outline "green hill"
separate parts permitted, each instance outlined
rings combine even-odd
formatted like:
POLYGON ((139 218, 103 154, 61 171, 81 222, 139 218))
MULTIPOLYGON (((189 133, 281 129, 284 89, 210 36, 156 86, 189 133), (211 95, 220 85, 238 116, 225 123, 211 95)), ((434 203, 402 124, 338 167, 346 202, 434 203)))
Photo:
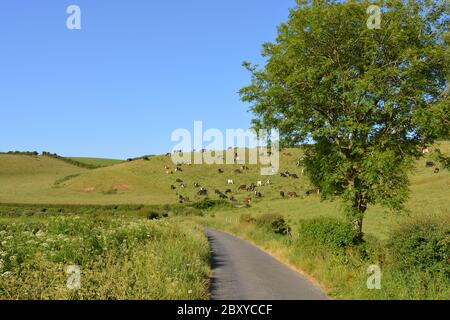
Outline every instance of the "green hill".
POLYGON ((69 201, 73 196, 66 191, 55 188, 55 183, 65 177, 79 175, 88 170, 67 163, 51 157, 43 156, 12 155, 0 154, 0 203, 52 203, 69 201))
MULTIPOLYGON (((260 175, 260 166, 248 165, 249 169, 240 174, 235 172, 242 165, 182 165, 182 172, 175 172, 175 168, 169 156, 157 156, 119 163, 114 165, 91 170, 85 169, 51 157, 18 155, 0 155, 0 203, 71 204, 154 204, 177 203, 179 195, 189 197, 191 201, 197 201, 204 198, 197 195, 199 188, 193 185, 197 182, 208 190, 208 196, 213 199, 220 199, 214 192, 215 188, 223 192, 229 188, 233 192, 227 196, 233 196, 242 204, 247 197, 252 197, 252 207, 248 210, 253 213, 278 212, 291 216, 299 216, 332 215, 339 214, 339 203, 320 202, 318 195, 305 196, 305 191, 311 188, 307 178, 301 174, 301 168, 296 166, 296 162, 302 155, 301 149, 284 149, 281 154, 281 167, 279 172, 287 170, 298 175, 300 179, 284 178, 278 174, 270 177, 260 175), (240 185, 249 185, 258 181, 266 182, 267 178, 271 180, 271 185, 257 188, 262 194, 262 199, 255 199, 253 192, 238 189, 240 185), (297 192, 300 198, 290 199, 281 199, 279 192, 297 192), (182 188, 176 179, 181 179, 187 188, 182 188), (234 185, 227 185, 227 179, 234 179, 234 185), (170 167, 169 171, 174 174, 167 174, 165 166, 170 167), (171 190, 171 185, 176 186, 175 190, 171 190), (224 173, 218 172, 219 167, 224 173)), ((448 195, 450 187, 450 175, 446 169, 435 174, 434 169, 425 167, 426 158, 418 162, 416 171, 411 178, 412 193, 409 202, 409 207, 413 213, 450 214, 450 201, 448 195)), ((384 229, 382 221, 389 223, 391 215, 386 215, 381 208, 374 207, 369 211, 367 223, 371 224, 370 217, 377 217, 371 228, 378 233, 382 233, 384 229)), ((443 153, 450 154, 450 143, 441 143, 440 148, 443 153)), ((116 163, 109 160, 95 159, 96 164, 116 163)))

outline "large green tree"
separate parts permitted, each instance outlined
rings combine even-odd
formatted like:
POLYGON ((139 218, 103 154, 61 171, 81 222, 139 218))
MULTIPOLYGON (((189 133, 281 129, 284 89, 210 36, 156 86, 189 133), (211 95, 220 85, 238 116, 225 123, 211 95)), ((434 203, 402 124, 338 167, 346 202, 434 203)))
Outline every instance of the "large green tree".
POLYGON ((449 50, 448 15, 445 1, 396 0, 386 1, 323 1, 298 1, 287 22, 280 25, 276 42, 263 44, 263 57, 267 60, 263 68, 246 62, 245 66, 252 74, 252 83, 239 91, 243 100, 250 103, 255 116, 253 123, 255 129, 279 129, 284 145, 308 144, 304 162, 311 181, 320 188, 324 199, 341 198, 350 219, 361 236, 364 213, 370 205, 380 204, 394 210, 402 210, 409 193, 408 174, 417 158, 422 157, 422 148, 431 144, 439 137, 449 135, 449 109, 448 86, 450 57, 449 50), (376 4, 382 9, 380 29, 369 28, 367 22, 371 15, 367 13, 368 6, 376 4))

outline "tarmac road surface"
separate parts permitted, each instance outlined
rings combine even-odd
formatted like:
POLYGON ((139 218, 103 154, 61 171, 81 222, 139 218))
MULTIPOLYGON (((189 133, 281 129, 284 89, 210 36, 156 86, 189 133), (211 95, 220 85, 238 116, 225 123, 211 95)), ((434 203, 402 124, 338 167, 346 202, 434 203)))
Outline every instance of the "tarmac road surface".
POLYGON ((250 243, 242 240, 223 232, 208 228, 206 232, 212 249, 212 275, 210 283, 210 296, 212 300, 321 300, 328 299, 327 295, 305 277, 250 243))

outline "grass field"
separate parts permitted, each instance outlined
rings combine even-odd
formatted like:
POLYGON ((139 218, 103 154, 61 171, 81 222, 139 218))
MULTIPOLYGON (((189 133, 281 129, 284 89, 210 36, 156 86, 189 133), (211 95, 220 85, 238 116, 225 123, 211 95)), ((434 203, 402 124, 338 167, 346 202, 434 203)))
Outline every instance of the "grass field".
MULTIPOLYGON (((294 266, 313 276, 332 297, 369 299, 446 298, 441 280, 437 283, 424 279, 422 273, 414 274, 410 280, 403 279, 389 267, 383 248, 398 227, 420 218, 430 216, 447 226, 450 215, 450 173, 442 167, 439 173, 434 173, 434 168, 425 168, 425 162, 433 159, 429 158, 418 161, 416 169, 411 175, 411 195, 407 203, 408 213, 396 214, 375 206, 368 209, 363 228, 374 254, 368 261, 356 258, 351 254, 335 255, 326 248, 304 246, 296 240, 302 220, 320 217, 343 217, 339 201, 322 203, 317 195, 306 196, 304 192, 312 187, 295 162, 303 155, 301 149, 287 149, 282 151, 280 172, 286 170, 299 175, 300 179, 284 178, 279 175, 270 177, 272 185, 257 188, 264 196, 260 199, 255 199, 252 192, 237 189, 241 186, 270 178, 260 175, 259 166, 251 165, 240 174, 234 172, 242 165, 182 165, 182 172, 175 172, 170 156, 158 156, 124 162, 96 159, 74 159, 89 164, 105 166, 88 170, 48 156, 0 155, 0 204, 14 204, 0 210, 1 247, 3 272, 12 272, 0 286, 0 296, 5 299, 24 298, 61 298, 176 299, 207 298, 207 241, 196 225, 211 225, 252 241, 294 266), (272 213, 282 214, 293 231, 293 236, 289 239, 271 234, 253 224, 244 223, 239 219, 243 213, 254 217, 272 213), (198 195, 195 182, 208 189, 210 199, 219 199, 214 190, 225 191, 228 187, 241 205, 246 197, 253 197, 251 205, 240 208, 226 205, 211 209, 196 205, 205 198, 198 195), (84 275, 86 287, 76 294, 65 289, 65 266, 79 263, 89 272, 84 275), (367 263, 387 264, 384 283, 386 290, 376 292, 365 289, 367 263), (152 205, 166 205, 165 210, 172 218, 150 222, 135 205, 152 205), (131 247, 123 248, 116 240, 117 233, 135 244, 131 247), (279 191, 298 193, 299 198, 280 199, 279 191), (59 238, 66 239, 64 243, 76 243, 78 247, 52 246, 59 238), (191 203, 176 206, 179 194, 191 198, 191 203), (113 212, 88 205, 111 205, 113 212), (41 239, 35 235, 42 229, 46 236, 41 239), (145 233, 149 234, 152 241, 139 238, 145 233), (227 185, 227 179, 234 179, 234 185, 227 185), (182 188, 177 179, 181 179, 187 188, 182 188), (87 254, 75 255, 80 248, 87 254), (194 269, 183 270, 184 263, 194 269), (122 275, 133 273, 131 280, 122 275), (153 238, 152 233, 160 234, 160 238, 153 238), (104 285, 97 288, 99 278, 104 285), (97 237, 103 241, 98 248, 97 237), (58 207, 66 208, 59 214, 58 207), (149 287, 157 291, 145 291, 149 287)), ((439 147, 444 154, 450 155, 450 143, 444 141, 439 147)))
POLYGON ((0 299, 164 299, 208 299, 209 251, 207 241, 199 228, 186 222, 181 223, 171 219, 149 220, 144 211, 111 211, 105 210, 102 214, 92 213, 86 208, 84 213, 75 208, 66 208, 66 214, 45 212, 41 209, 23 208, 27 213, 25 218, 12 208, 2 207, 0 213, 0 299), (80 269, 80 285, 79 290, 67 286, 70 275, 66 272, 70 265, 80 269))

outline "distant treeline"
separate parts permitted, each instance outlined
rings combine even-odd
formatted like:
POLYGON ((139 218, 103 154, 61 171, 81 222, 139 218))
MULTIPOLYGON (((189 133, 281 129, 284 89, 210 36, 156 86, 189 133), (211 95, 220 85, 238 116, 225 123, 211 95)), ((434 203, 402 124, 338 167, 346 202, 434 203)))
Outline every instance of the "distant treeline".
POLYGON ((44 151, 40 154, 39 152, 35 151, 10 151, 6 152, 0 152, 0 154, 16 155, 35 156, 40 156, 38 155, 50 157, 63 161, 72 165, 88 169, 95 169, 100 167, 102 167, 97 165, 91 164, 83 163, 69 158, 63 157, 55 153, 51 153, 46 151, 44 151))
POLYGON ((72 165, 77 166, 83 168, 90 169, 94 169, 99 168, 102 166, 92 164, 84 163, 80 162, 76 160, 60 156, 57 154, 44 151, 43 153, 42 151, 42 156, 44 156, 51 157, 56 159, 61 160, 72 165))
POLYGON ((7 152, 0 152, 0 154, 4 154, 19 155, 37 156, 40 154, 36 151, 9 151, 7 152))
POLYGON ((151 159, 149 158, 156 156, 154 155, 146 155, 148 156, 144 156, 133 158, 129 158, 126 160, 130 162, 132 161, 139 160, 143 160, 147 161, 151 159))

